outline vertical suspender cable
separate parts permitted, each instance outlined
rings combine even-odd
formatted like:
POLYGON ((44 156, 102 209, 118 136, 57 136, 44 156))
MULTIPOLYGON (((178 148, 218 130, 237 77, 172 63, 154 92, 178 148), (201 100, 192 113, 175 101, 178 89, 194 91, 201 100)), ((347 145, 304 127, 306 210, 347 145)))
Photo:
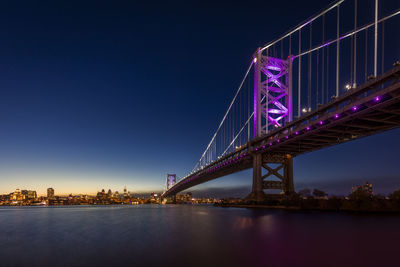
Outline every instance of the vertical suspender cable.
MULTIPOLYGON (((250 116, 250 78, 246 78, 248 79, 248 84, 247 88, 248 92, 248 116, 250 116)), ((250 123, 248 123, 248 134, 247 141, 251 140, 250 139, 250 123)))
POLYGON ((353 85, 353 52, 354 44, 354 40, 353 36, 351 36, 350 41, 350 81, 349 83, 352 87, 353 85))
MULTIPOLYGON (((325 88, 324 80, 325 72, 325 47, 323 47, 322 50, 322 67, 321 84, 321 91, 322 95, 321 96, 321 100, 322 104, 324 104, 325 98, 324 94, 325 88)), ((322 43, 325 43, 325 15, 323 15, 322 20, 322 43)))
POLYGON ((374 76, 377 77, 377 53, 378 45, 377 41, 378 35, 378 0, 375 0, 375 21, 374 46, 374 76))
POLYGON ((318 109, 319 99, 319 50, 317 50, 317 61, 316 78, 316 106, 318 109))
POLYGON ((368 29, 366 29, 365 32, 365 57, 364 55, 365 60, 364 77, 364 81, 367 81, 367 75, 368 75, 367 71, 368 55, 368 29))
MULTIPOLYGON (((308 107, 306 108, 311 109, 311 88, 312 70, 311 63, 312 57, 312 53, 309 53, 308 62, 308 98, 308 104, 307 102, 308 107)), ((309 45, 311 51, 312 45, 312 23, 310 23, 310 28, 309 45)))
MULTIPOLYGON (((353 75, 353 87, 355 88, 357 85, 357 48, 357 33, 355 33, 354 38, 354 54, 353 65, 354 63, 353 70, 354 74, 353 75)), ((357 27, 357 0, 355 0, 355 4, 354 21, 354 31, 356 31, 357 27)))
POLYGON ((338 5, 337 8, 337 41, 338 39, 336 46, 337 50, 336 48, 336 97, 340 96, 339 95, 339 59, 340 61, 339 55, 340 51, 339 48, 340 42, 339 38, 340 26, 340 5, 338 5))
MULTIPOLYGON (((301 56, 299 56, 299 60, 298 77, 298 117, 302 116, 301 115, 301 56)), ((299 29, 299 54, 301 54, 301 29, 299 29)))
POLYGON ((384 72, 384 21, 382 21, 382 41, 381 48, 382 46, 381 51, 381 74, 385 73, 384 72))
POLYGON ((326 102, 330 101, 329 100, 329 46, 327 46, 327 62, 326 67, 327 65, 326 72, 326 77, 327 75, 326 80, 326 102))

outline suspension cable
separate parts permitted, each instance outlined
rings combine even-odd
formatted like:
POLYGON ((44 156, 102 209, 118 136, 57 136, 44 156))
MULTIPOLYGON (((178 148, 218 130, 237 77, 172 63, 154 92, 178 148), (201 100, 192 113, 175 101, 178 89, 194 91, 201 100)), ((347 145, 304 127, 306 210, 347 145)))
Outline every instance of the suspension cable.
POLYGON ((211 140, 207 146, 200 159, 200 161, 203 159, 208 149, 215 138, 220 129, 224 122, 229 112, 237 97, 237 96, 241 89, 243 84, 249 73, 252 66, 253 66, 254 62, 254 60, 252 60, 239 86, 234 97, 229 106, 228 109, 219 125, 211 140))

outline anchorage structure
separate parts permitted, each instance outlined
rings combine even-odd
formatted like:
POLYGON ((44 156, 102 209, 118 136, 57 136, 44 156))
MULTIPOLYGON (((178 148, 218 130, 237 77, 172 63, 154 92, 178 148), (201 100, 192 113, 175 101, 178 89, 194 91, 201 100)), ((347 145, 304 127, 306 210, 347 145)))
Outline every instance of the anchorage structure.
MULTIPOLYGON (((254 58, 254 125, 253 129, 254 138, 264 135, 275 128, 281 127, 292 120, 292 60, 290 56, 285 60, 264 55, 259 48, 254 58)), ((260 201, 264 198, 264 189, 281 189, 285 194, 289 194, 294 191, 293 178, 293 157, 289 154, 264 154, 255 152, 252 156, 253 158, 253 182, 252 191, 248 198, 253 200, 260 201), (280 181, 265 181, 265 179, 274 175, 280 181), (267 164, 279 164, 274 168, 267 164), (263 169, 268 170, 267 174, 263 175, 263 169), (283 174, 278 172, 283 169, 283 174)))

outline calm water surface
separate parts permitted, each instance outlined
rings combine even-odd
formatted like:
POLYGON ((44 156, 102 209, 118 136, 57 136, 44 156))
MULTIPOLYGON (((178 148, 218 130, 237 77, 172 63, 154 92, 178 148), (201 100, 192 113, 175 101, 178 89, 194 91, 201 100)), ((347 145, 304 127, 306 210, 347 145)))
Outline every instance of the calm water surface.
POLYGON ((400 266, 400 216, 343 214, 334 213, 294 212, 182 205, 142 205, 144 206, 30 207, 0 207, 0 266, 172 266, 400 266))

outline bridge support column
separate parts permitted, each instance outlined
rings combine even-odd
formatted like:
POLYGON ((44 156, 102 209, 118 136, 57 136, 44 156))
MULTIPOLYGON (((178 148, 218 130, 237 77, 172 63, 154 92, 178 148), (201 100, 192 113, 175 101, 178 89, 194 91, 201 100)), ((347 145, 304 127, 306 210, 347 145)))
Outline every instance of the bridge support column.
POLYGON ((253 181, 252 190, 251 194, 247 197, 250 199, 259 202, 263 200, 264 200, 265 196, 263 189, 262 167, 262 154, 257 154, 253 155, 253 181))
POLYGON ((284 195, 290 195, 294 192, 293 173, 293 158, 289 155, 273 155, 253 154, 253 180, 252 191, 246 199, 251 201, 262 202, 268 195, 264 193, 264 189, 280 189, 284 195), (271 176, 274 176, 280 180, 267 180, 265 179, 271 176), (278 164, 278 166, 274 168, 267 164, 278 164), (263 176, 263 169, 269 171, 263 176), (283 171, 283 174, 279 172, 279 171, 283 171))
POLYGON ((293 193, 294 191, 293 172, 293 158, 289 155, 287 155, 285 160, 284 175, 284 179, 283 184, 284 188, 283 190, 286 195, 289 195, 293 193))

